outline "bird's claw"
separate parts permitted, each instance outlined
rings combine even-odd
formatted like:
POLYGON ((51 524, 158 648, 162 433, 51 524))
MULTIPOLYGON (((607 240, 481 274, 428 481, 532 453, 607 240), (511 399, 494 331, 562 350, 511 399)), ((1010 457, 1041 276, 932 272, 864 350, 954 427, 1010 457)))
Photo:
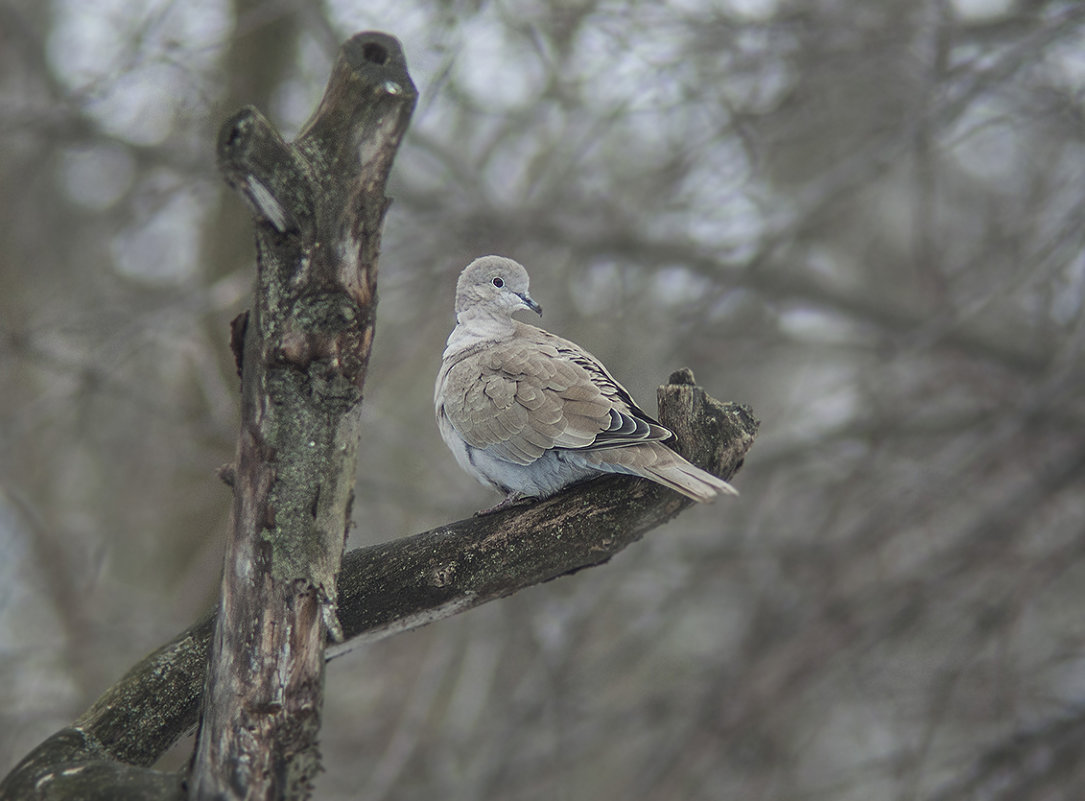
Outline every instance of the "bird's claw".
POLYGON ((511 492, 501 502, 491 507, 475 512, 473 516, 478 517, 498 512, 514 506, 528 503, 537 500, 533 497, 516 492, 511 492))

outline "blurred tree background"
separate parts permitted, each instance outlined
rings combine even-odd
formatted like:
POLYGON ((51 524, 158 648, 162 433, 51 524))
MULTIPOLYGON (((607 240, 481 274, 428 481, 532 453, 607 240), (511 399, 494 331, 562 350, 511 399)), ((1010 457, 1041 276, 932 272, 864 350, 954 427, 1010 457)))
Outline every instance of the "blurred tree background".
MULTIPOLYGON (((1076 799, 1085 780, 1085 469, 1085 6, 1053 0, 381 0, 355 4, 340 0, 0 0, 0 771, 81 711, 132 662, 191 622, 216 596, 230 496, 213 471, 233 456, 238 383, 227 345, 229 320, 247 305, 254 263, 248 214, 216 174, 213 145, 222 118, 251 102, 291 134, 315 107, 338 43, 357 30, 380 29, 400 37, 422 98, 393 175, 351 546, 399 537, 459 518, 498 500, 458 469, 432 423, 432 383, 450 329, 455 276, 475 256, 500 252, 528 265, 547 328, 588 346, 652 410, 655 386, 684 364, 715 397, 752 403, 763 432, 737 482, 743 497, 692 511, 606 565, 331 662, 319 799, 931 799, 1076 799)), ((166 761, 182 764, 189 741, 166 761)))

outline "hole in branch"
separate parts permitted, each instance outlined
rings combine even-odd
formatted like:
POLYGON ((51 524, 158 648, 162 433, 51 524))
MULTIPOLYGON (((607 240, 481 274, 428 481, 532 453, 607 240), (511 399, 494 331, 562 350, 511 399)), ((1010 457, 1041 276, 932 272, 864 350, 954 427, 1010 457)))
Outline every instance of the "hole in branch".
POLYGON ((362 56, 367 61, 379 65, 384 65, 388 59, 388 52, 382 45, 371 42, 363 45, 362 56))

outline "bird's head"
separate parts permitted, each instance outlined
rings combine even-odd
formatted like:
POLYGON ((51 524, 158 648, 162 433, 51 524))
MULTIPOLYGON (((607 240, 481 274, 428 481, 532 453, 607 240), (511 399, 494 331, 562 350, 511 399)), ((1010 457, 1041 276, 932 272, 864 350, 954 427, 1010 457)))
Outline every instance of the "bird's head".
POLYGON ((456 306, 457 315, 503 316, 508 317, 520 309, 528 309, 542 315, 541 306, 532 299, 529 293, 529 277, 525 268, 511 259, 491 255, 476 259, 462 272, 457 283, 456 306))

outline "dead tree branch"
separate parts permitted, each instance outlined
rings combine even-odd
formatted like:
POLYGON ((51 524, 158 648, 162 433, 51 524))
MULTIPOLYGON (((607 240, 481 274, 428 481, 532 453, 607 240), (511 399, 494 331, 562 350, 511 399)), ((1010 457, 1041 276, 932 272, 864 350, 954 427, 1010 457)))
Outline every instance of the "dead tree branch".
POLYGON ((191 799, 306 799, 319 766, 318 739, 322 701, 325 638, 342 639, 335 615, 336 583, 353 497, 363 389, 374 330, 380 233, 388 203, 383 190, 417 97, 398 41, 381 33, 356 35, 341 48, 320 107, 294 143, 287 144, 256 109, 244 108, 223 126, 218 143, 219 165, 228 182, 245 197, 255 217, 258 271, 253 308, 243 325, 234 326, 234 342, 241 345, 242 402, 241 429, 233 478, 233 524, 227 543, 221 601, 210 652, 207 687, 190 782, 191 799))

